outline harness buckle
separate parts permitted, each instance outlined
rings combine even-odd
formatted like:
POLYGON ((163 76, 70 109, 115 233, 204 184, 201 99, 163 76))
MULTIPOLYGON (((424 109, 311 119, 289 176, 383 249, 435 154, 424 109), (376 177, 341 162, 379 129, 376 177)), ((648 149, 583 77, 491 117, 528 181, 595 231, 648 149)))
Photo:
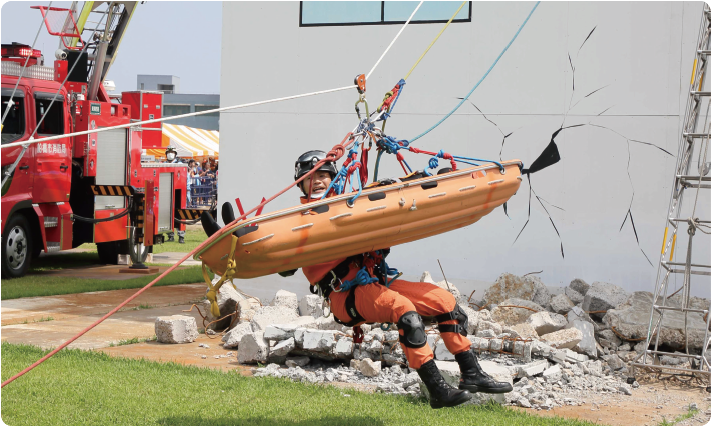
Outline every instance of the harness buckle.
POLYGON ((330 288, 335 292, 341 292, 341 290, 339 290, 335 289, 334 284, 338 281, 340 286, 342 285, 342 281, 341 280, 336 274, 333 270, 330 270, 330 274, 331 273, 333 277, 331 282, 329 284, 330 288))

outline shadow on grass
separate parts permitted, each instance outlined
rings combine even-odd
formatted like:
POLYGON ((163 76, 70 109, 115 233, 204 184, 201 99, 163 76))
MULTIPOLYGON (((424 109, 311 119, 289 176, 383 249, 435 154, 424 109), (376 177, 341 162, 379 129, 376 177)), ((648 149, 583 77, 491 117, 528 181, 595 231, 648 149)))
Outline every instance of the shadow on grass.
POLYGON ((59 270, 73 268, 77 268, 101 265, 97 252, 75 252, 71 253, 60 253, 45 255, 39 257, 33 260, 28 274, 45 274, 50 271, 55 270, 59 270))
POLYGON ((236 418, 221 417, 209 418, 205 417, 183 416, 161 418, 157 420, 159 425, 196 425, 225 426, 254 425, 297 425, 320 426, 344 426, 348 425, 357 426, 365 425, 370 426, 381 426, 386 425, 380 420, 371 416, 353 415, 338 415, 334 414, 320 417, 305 418, 300 420, 286 419, 283 417, 258 417, 236 418))

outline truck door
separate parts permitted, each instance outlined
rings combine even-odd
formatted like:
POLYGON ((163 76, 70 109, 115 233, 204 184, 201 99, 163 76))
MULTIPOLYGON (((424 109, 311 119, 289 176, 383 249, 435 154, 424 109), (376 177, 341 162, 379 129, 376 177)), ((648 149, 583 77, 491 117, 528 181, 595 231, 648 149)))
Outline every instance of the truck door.
MULTIPOLYGON (((3 145, 11 143, 24 141, 28 139, 31 131, 29 129, 31 123, 28 114, 26 91, 24 86, 19 85, 13 95, 14 84, 10 85, 3 85, 1 90, 2 100, 2 113, 6 112, 12 95, 12 104, 3 124, 1 135, 3 145)), ((7 215, 11 206, 20 201, 30 199, 32 194, 34 170, 34 145, 31 145, 24 154, 13 173, 2 189, 2 205, 3 215, 7 215)), ((2 150, 2 177, 13 164, 22 150, 21 145, 13 148, 2 150)))
MULTIPOLYGON (((34 203, 65 202, 69 201, 71 182, 71 148, 68 137, 45 142, 37 142, 35 151, 36 167, 33 194, 34 203)), ((36 135, 36 139, 65 134, 69 123, 69 117, 67 113, 66 100, 62 94, 55 95, 56 90, 39 91, 39 89, 34 92, 34 103, 35 123, 40 123, 36 135)))

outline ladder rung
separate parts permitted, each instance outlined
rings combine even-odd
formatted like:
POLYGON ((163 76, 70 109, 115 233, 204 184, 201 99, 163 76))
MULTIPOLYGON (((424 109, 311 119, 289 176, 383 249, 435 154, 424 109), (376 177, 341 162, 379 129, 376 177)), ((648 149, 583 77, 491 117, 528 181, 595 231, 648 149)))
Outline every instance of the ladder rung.
POLYGON ((710 96, 712 92, 708 91, 690 91, 690 94, 696 96, 710 96))
POLYGON ((698 50, 697 52, 702 55, 709 55, 711 54, 711 50, 698 50))
POLYGON ((705 371, 702 369, 694 370, 692 369, 673 367, 674 366, 656 365, 640 363, 631 363, 630 367, 631 366, 645 368, 662 370, 671 371, 683 372, 694 373, 699 373, 710 376, 711 375, 710 371, 705 371))
POLYGON ((659 310, 682 311, 687 312, 694 312, 704 314, 708 313, 708 310, 697 309, 693 308, 688 308, 674 307, 668 306, 654 305, 654 309, 655 308, 659 310))
POLYGON ((647 355, 648 354, 655 354, 668 356, 675 357, 683 357, 696 359, 700 359, 702 357, 699 355, 686 354, 678 353, 674 353, 666 352, 651 350, 646 350, 647 355))
POLYGON ((691 181, 698 181, 699 179, 704 182, 710 182, 711 178, 709 176, 705 176, 701 177, 698 175, 676 175, 676 178, 679 179, 691 181))
MULTIPOLYGON (((693 275, 698 275, 711 276, 711 272, 697 271, 693 270, 689 273, 693 275)), ((683 274, 685 273, 685 270, 677 269, 669 269, 667 268, 668 271, 672 273, 683 274)))
MULTIPOLYGON (((686 264, 687 263, 673 262, 663 262, 664 265, 675 266, 685 266, 686 264)), ((695 264, 691 264, 691 267, 708 268, 710 269, 712 267, 709 265, 695 264)))
POLYGON ((697 138, 710 138, 712 134, 708 133, 688 133, 684 132, 684 137, 697 138))

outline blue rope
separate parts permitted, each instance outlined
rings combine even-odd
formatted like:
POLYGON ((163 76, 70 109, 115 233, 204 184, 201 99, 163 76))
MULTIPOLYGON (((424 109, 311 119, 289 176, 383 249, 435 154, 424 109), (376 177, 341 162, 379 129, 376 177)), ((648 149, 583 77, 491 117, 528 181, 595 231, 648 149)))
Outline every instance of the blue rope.
POLYGON ((357 273, 355 278, 350 281, 344 281, 340 286, 340 292, 348 291, 355 286, 369 284, 373 283, 379 280, 375 277, 370 276, 366 268, 362 267, 357 273))
POLYGON ((515 35, 505 48, 501 52, 487 71, 470 91, 457 105, 456 107, 434 125, 422 133, 410 140, 409 143, 417 140, 427 134, 438 126, 460 108, 463 104, 488 75, 502 56, 509 48, 518 36, 540 3, 540 1, 538 1, 533 8, 525 20, 521 25, 515 35))

